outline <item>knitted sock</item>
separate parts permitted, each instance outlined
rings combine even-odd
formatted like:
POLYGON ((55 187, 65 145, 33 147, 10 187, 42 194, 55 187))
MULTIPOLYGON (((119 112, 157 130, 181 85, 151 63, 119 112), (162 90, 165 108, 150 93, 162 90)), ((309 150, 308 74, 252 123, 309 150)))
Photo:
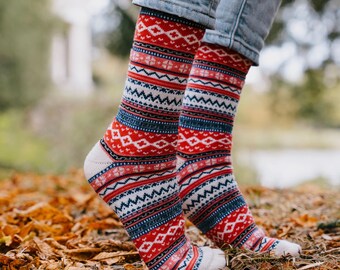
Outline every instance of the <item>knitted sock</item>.
POLYGON ((136 27, 133 46, 131 52, 128 76, 122 100, 118 113, 108 128, 103 138, 95 145, 86 158, 84 168, 86 177, 93 188, 99 195, 117 214, 136 246, 140 255, 150 270, 167 269, 183 269, 217 270, 225 265, 224 253, 220 250, 193 246, 184 234, 184 217, 178 195, 178 185, 176 179, 176 145, 180 107, 194 55, 199 46, 204 30, 200 25, 172 15, 153 10, 142 8, 136 27))
POLYGON ((273 251, 275 255, 279 256, 285 253, 298 256, 300 246, 287 241, 266 237, 263 231, 257 227, 245 201, 239 190, 233 175, 231 155, 233 125, 239 99, 246 75, 251 65, 250 61, 232 50, 220 46, 203 43, 196 54, 183 101, 182 112, 180 116, 178 150, 178 181, 180 185, 180 197, 183 202, 183 209, 186 216, 204 233, 220 247, 230 244, 231 246, 261 252, 273 251))

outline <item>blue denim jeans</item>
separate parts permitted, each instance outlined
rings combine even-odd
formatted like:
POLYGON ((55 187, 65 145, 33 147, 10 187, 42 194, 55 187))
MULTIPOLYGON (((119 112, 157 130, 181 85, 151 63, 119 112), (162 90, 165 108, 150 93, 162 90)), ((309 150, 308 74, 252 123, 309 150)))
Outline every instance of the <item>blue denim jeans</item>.
POLYGON ((259 54, 264 45, 264 40, 268 34, 272 24, 275 15, 280 4, 280 0, 189 0, 185 1, 175 0, 133 0, 133 4, 154 9, 176 15, 199 23, 203 25, 207 28, 203 41, 210 43, 216 44, 230 48, 238 52, 253 61, 254 65, 258 65, 259 59, 259 54))

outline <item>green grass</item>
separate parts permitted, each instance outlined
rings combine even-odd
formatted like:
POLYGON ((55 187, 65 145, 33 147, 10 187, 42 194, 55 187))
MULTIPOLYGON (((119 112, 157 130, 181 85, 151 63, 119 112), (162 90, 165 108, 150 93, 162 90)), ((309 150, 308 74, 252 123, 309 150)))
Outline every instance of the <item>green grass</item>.
POLYGON ((262 128, 249 128, 243 124, 239 125, 236 123, 234 134, 234 141, 240 148, 261 149, 282 149, 286 148, 303 149, 340 149, 340 129, 322 129, 299 125, 292 128, 279 127, 275 126, 271 128, 266 127, 262 128))
POLYGON ((21 171, 28 170, 45 171, 45 170, 53 167, 53 165, 48 158, 48 145, 46 141, 34 135, 31 131, 25 120, 26 120, 25 112, 16 110, 12 110, 5 113, 0 114, 0 167, 2 170, 7 172, 15 169, 21 171))

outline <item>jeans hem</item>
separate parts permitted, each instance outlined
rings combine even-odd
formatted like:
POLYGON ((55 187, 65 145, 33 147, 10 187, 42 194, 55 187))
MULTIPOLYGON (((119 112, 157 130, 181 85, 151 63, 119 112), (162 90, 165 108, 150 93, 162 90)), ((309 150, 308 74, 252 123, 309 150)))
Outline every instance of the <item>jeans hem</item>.
POLYGON ((193 9, 180 4, 175 1, 165 0, 133 0, 132 3, 139 6, 157 10, 184 18, 195 22, 200 24, 204 26, 208 29, 214 29, 215 23, 215 18, 213 15, 213 10, 210 8, 211 14, 205 13, 201 11, 197 10, 193 10, 193 9))

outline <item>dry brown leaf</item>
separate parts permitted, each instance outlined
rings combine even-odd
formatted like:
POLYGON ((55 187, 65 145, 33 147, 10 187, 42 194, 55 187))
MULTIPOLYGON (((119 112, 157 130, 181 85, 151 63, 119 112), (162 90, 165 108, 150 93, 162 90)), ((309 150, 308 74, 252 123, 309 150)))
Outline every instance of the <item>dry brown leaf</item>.
MULTIPOLYGON (((41 220, 49 220, 54 217, 59 215, 63 216, 63 215, 60 210, 50 205, 49 203, 45 202, 39 202, 29 207, 28 209, 24 210, 14 209, 14 212, 21 216, 28 217, 32 219, 41 220)), ((69 220, 65 216, 65 221, 69 220)))
POLYGON ((250 186, 252 187, 247 187, 244 192, 247 194, 252 195, 260 196, 269 191, 271 190, 267 188, 262 186, 250 186))
POLYGON ((139 268, 138 266, 138 268, 131 264, 124 264, 124 269, 127 270, 141 270, 145 268, 139 268))
POLYGON ((81 193, 77 193, 72 195, 73 200, 79 205, 81 205, 83 206, 88 204, 91 200, 95 199, 95 194, 93 193, 87 194, 81 193))
POLYGON ((334 239, 330 236, 326 234, 322 234, 321 237, 325 240, 330 241, 334 239))
POLYGON ((22 238, 24 238, 29 234, 33 227, 33 222, 29 222, 20 229, 19 236, 22 238))
POLYGON ((60 264, 59 262, 48 261, 48 263, 44 264, 46 268, 43 269, 50 270, 55 270, 59 269, 57 270, 61 269, 60 264))
POLYGON ((63 252, 65 253, 73 259, 80 260, 86 260, 90 259, 96 255, 97 254, 101 252, 101 249, 99 248, 81 248, 77 249, 73 249, 65 250, 63 252))
POLYGON ((67 242, 68 240, 73 239, 77 237, 77 235, 73 233, 69 233, 66 235, 62 235, 53 237, 54 239, 55 240, 60 243, 64 243, 63 244, 67 242))
POLYGON ((287 226, 282 229, 282 232, 277 236, 280 238, 281 238, 289 234, 289 232, 294 228, 290 225, 287 226))
POLYGON ((13 262, 13 259, 0 253, 0 264, 9 264, 12 260, 13 262))
POLYGON ((14 259, 14 260, 10 262, 10 266, 14 268, 14 269, 18 269, 18 267, 24 266, 28 263, 24 260, 20 259, 14 259))
POLYGON ((121 256, 118 257, 105 259, 106 260, 102 260, 100 261, 106 264, 111 266, 115 264, 121 264, 125 262, 125 258, 121 256))
POLYGON ((134 242, 124 242, 116 240, 111 240, 105 240, 98 243, 98 244, 102 249, 102 250, 107 252, 124 251, 135 251, 136 249, 134 244, 132 243, 134 242))
POLYGON ((46 243, 38 238, 39 237, 35 237, 33 240, 33 241, 36 245, 39 250, 38 254, 39 258, 44 260, 49 259, 54 256, 56 255, 53 250, 51 246, 46 243))
POLYGON ((133 256, 138 255, 138 252, 123 252, 117 251, 119 252, 102 252, 97 255, 90 260, 102 260, 110 258, 118 257, 133 256))
POLYGON ((13 236, 12 237, 16 234, 20 232, 20 228, 18 226, 10 225, 5 225, 4 227, 3 225, 2 231, 5 235, 9 236, 13 236))
POLYGON ((89 225, 89 229, 94 229, 98 230, 100 229, 102 230, 107 229, 111 229, 117 227, 122 227, 122 223, 112 218, 106 218, 108 219, 97 221, 91 222, 89 225))
MULTIPOLYGON (((134 245, 129 238, 111 209, 100 200, 86 182, 83 175, 80 171, 73 171, 71 174, 64 176, 25 174, 17 174, 8 180, 0 181, 0 242, 0 270, 63 269, 90 269, 111 270, 122 269, 122 263, 125 269, 134 270, 147 270, 146 266, 142 264, 134 245)), ((319 261, 324 264, 309 269, 318 269, 323 270, 338 269, 338 259, 340 255, 340 228, 335 228, 331 230, 316 230, 316 221, 339 220, 340 203, 337 190, 316 190, 311 193, 304 190, 273 190, 255 187, 246 192, 255 203, 250 206, 258 222, 274 237, 278 235, 292 241, 296 241, 303 246, 303 256, 294 260, 288 258, 279 260, 265 255, 255 255, 250 252, 242 251, 226 248, 229 265, 233 270, 256 269, 295 269, 310 266, 319 261)), ((189 236, 194 243, 202 245, 211 245, 212 243, 191 225, 187 230, 189 236)))
POLYGON ((324 262, 317 262, 315 263, 314 263, 304 266, 300 268, 297 269, 299 270, 305 270, 313 268, 318 267, 324 264, 324 262))
POLYGON ((107 252, 102 252, 96 255, 96 256, 91 259, 94 260, 104 260, 110 258, 118 257, 121 255, 117 254, 119 255, 116 254, 120 252, 115 252, 111 253, 107 252))
POLYGON ((53 247, 55 251, 60 251, 60 252, 65 250, 67 249, 64 245, 60 244, 55 240, 50 238, 48 238, 44 240, 49 243, 51 247, 53 247))
POLYGON ((291 218, 291 220, 295 225, 305 227, 315 227, 318 221, 318 219, 307 214, 304 214, 296 218, 291 218))
POLYGON ((102 250, 99 248, 80 248, 78 249, 73 249, 65 250, 63 251, 70 254, 83 253, 98 253, 102 250))

